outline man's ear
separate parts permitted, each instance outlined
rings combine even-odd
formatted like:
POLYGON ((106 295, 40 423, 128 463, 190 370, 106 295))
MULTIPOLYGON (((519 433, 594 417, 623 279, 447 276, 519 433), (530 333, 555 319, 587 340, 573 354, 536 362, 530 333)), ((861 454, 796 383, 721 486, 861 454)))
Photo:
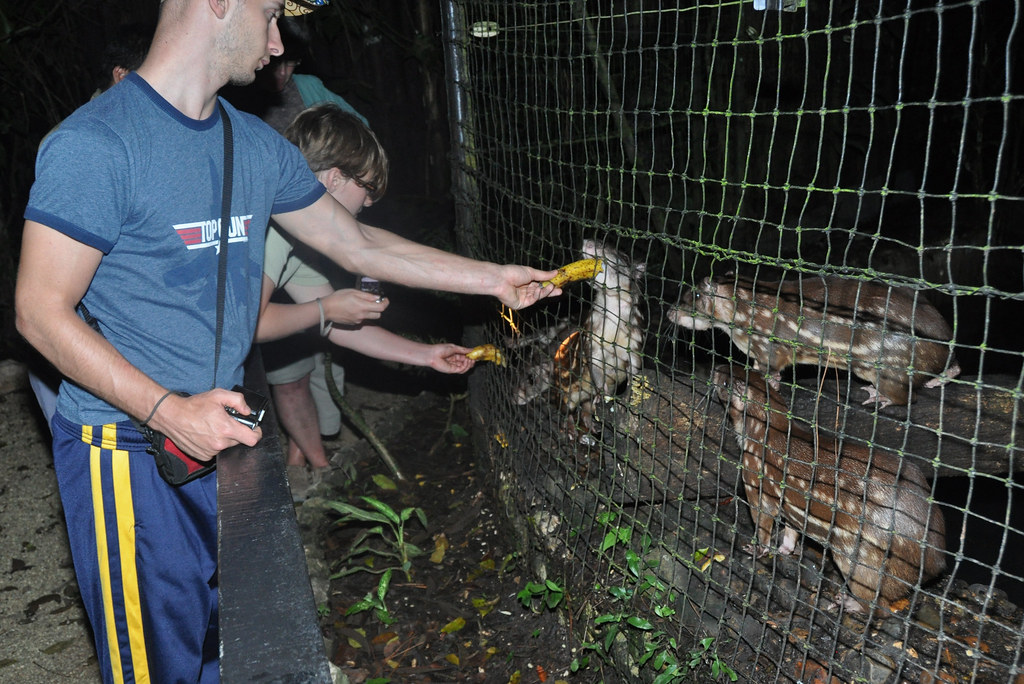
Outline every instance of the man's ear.
POLYGON ((227 11, 228 0, 208 0, 211 9, 217 17, 219 19, 223 19, 227 11))
POLYGON ((112 69, 111 76, 111 85, 115 85, 125 78, 130 72, 130 70, 120 66, 116 66, 112 69))

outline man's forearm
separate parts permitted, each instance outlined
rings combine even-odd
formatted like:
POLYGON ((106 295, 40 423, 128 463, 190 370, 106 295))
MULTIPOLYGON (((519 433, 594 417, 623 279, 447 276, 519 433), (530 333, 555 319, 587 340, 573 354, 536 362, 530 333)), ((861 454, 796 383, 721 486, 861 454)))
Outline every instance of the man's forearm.
POLYGON ((474 260, 416 243, 389 231, 360 223, 328 194, 303 211, 274 216, 279 225, 291 234, 351 272, 369 275, 381 280, 419 288, 435 289, 459 293, 497 295, 500 269, 497 265, 474 260))

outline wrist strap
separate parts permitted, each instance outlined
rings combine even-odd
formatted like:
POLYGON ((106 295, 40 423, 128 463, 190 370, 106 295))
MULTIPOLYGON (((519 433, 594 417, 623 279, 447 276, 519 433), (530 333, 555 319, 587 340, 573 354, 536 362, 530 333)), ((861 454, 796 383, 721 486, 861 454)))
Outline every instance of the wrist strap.
POLYGON ((153 407, 150 413, 140 424, 140 426, 144 427, 148 425, 149 421, 154 417, 158 409, 167 397, 175 393, 172 389, 160 397, 153 407))

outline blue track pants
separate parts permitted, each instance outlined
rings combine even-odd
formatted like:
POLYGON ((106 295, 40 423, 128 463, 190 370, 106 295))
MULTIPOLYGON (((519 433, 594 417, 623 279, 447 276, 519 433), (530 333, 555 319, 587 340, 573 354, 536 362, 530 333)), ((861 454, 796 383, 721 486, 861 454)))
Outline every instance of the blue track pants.
POLYGON ((98 426, 77 426, 57 414, 54 419, 54 461, 78 584, 94 634, 101 673, 106 684, 130 682, 181 682, 209 684, 218 681, 217 522, 216 473, 174 488, 160 478, 145 440, 129 422, 98 426))

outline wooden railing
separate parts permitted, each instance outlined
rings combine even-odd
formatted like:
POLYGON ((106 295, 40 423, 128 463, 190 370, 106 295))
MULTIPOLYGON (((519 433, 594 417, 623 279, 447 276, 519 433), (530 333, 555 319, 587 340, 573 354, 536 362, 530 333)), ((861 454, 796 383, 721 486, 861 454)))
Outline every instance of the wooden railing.
MULTIPOLYGON (((254 448, 234 447, 223 452, 218 456, 220 669, 222 684, 248 684, 252 682, 331 683, 331 676, 292 500, 285 476, 281 438, 276 428, 276 417, 271 408, 263 422, 264 439, 254 448)), ((261 360, 256 353, 246 369, 247 385, 269 396, 261 360)))

